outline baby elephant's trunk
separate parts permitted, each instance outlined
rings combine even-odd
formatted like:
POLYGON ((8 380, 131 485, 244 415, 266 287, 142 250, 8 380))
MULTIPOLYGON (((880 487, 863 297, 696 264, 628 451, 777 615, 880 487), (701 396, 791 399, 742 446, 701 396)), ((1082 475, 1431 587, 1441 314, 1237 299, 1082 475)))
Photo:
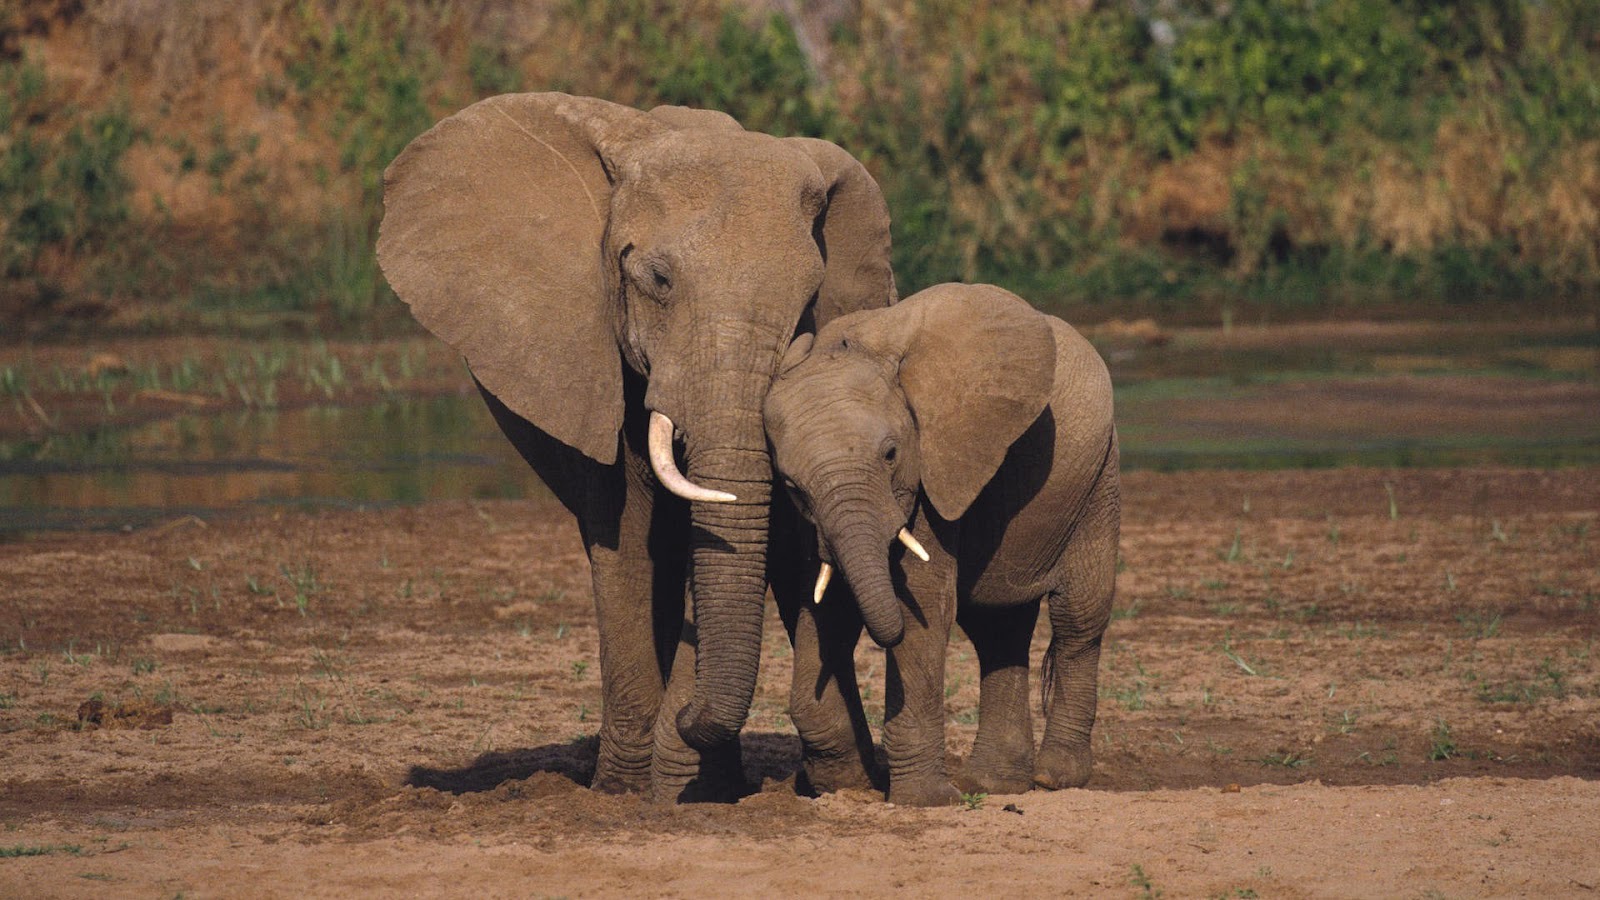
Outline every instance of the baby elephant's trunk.
POLYGON ((876 517, 866 514, 847 516, 834 541, 830 541, 834 556, 855 596, 867 630, 875 642, 886 649, 897 645, 903 637, 904 629, 902 606, 895 591, 889 569, 889 551, 876 517))

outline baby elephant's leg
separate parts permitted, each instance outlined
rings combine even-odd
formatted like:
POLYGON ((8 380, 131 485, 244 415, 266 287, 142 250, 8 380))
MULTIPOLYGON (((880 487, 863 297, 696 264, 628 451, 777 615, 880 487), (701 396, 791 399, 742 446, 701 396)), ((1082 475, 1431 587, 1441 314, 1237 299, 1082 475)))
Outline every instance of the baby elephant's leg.
POLYGON ((970 607, 962 609, 958 621, 973 643, 980 667, 979 727, 973 748, 955 783, 963 792, 1004 794, 1025 792, 1033 786, 1034 764, 1033 724, 1029 707, 1029 649, 1039 609, 1038 600, 1020 606, 1005 608, 970 607))
POLYGON ((945 651, 955 616, 953 564, 941 554, 931 563, 912 563, 905 571, 906 594, 908 599, 903 640, 888 651, 889 663, 886 680, 884 742, 890 776, 889 802, 906 806, 941 806, 959 804, 961 797, 948 776, 945 761, 944 699, 945 651))
POLYGON ((1048 597, 1052 634, 1044 666, 1048 708, 1044 738, 1035 762, 1034 783, 1052 789, 1084 786, 1092 771, 1091 731, 1097 713, 1097 680, 1102 637, 1109 619, 1114 592, 1119 533, 1120 497, 1115 469, 1106 472, 1094 490, 1062 562, 1063 588, 1048 597))
POLYGON ((809 788, 820 794, 848 788, 871 789, 882 779, 874 777, 874 744, 862 706, 854 668, 854 651, 863 627, 852 598, 837 590, 821 607, 812 605, 808 596, 794 612, 793 641, 794 669, 790 698, 790 713, 802 740, 802 770, 809 788))

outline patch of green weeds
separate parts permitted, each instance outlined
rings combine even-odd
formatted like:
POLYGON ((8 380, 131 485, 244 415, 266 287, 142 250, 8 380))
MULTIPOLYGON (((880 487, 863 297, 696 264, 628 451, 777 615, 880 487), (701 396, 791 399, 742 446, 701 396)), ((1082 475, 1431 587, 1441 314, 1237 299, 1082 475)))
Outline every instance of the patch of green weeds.
POLYGON ((960 794, 960 799, 963 809, 967 811, 975 811, 981 809, 988 797, 988 794, 984 792, 978 792, 968 793, 964 792, 960 794))
POLYGON ((1430 744, 1426 757, 1431 761, 1444 761, 1457 757, 1461 751, 1454 739, 1451 727, 1442 718, 1437 720, 1430 737, 1430 744))
POLYGON ((22 845, 0 846, 0 859, 4 859, 45 856, 61 853, 75 856, 83 854, 83 849, 81 845, 73 845, 62 844, 58 845, 22 845))
POLYGON ((1141 663, 1134 661, 1135 674, 1118 684, 1102 684, 1100 693, 1103 698, 1113 699, 1127 711, 1143 711, 1148 705, 1146 690, 1154 691, 1159 680, 1156 676, 1144 669, 1141 663))
POLYGON ((1344 735, 1352 734, 1356 729, 1356 724, 1360 714, 1358 710, 1348 709, 1342 711, 1335 717, 1329 713, 1327 717, 1329 721, 1329 732, 1344 735))
POLYGON ((1398 750, 1398 739, 1389 736, 1376 751, 1376 755, 1370 750, 1359 752, 1351 761, 1383 767, 1398 765, 1399 761, 1398 750))
POLYGON ((1313 757, 1308 754, 1298 751, 1279 750, 1272 753, 1267 754, 1257 760, 1259 764, 1265 767, 1270 766, 1275 766, 1294 769, 1305 767, 1313 761, 1313 757))
POLYGON ((1495 684, 1479 681, 1476 690, 1477 698, 1485 703, 1500 704, 1531 704, 1547 699, 1562 699, 1568 695, 1567 672, 1556 665, 1553 659, 1545 657, 1532 676, 1495 684))
POLYGON ((1503 623, 1503 612, 1496 610, 1478 609, 1461 611, 1456 614, 1456 619, 1470 639, 1487 639, 1497 636, 1503 623))
POLYGON ((1137 616, 1141 609, 1143 601, 1137 598, 1126 605, 1116 605, 1111 612, 1111 620, 1116 621, 1133 619, 1137 616))
POLYGON ((1233 649, 1231 633, 1225 633, 1223 642, 1219 648, 1224 656, 1246 675, 1254 677, 1263 674, 1264 667, 1259 659, 1249 660, 1233 649))
POLYGON ((302 617, 307 616, 310 599, 324 589, 319 583, 314 565, 309 562, 305 562, 294 568, 286 563, 280 565, 280 573, 290 587, 293 594, 294 604, 302 617))
POLYGON ((1239 560, 1242 553, 1242 531, 1235 530, 1231 544, 1227 549, 1219 552, 1219 558, 1226 563, 1233 563, 1239 560))
POLYGON ((1154 900, 1163 896, 1164 892, 1155 885, 1152 879, 1144 870, 1140 864, 1132 864, 1129 870, 1129 883, 1137 889, 1140 900, 1154 900))

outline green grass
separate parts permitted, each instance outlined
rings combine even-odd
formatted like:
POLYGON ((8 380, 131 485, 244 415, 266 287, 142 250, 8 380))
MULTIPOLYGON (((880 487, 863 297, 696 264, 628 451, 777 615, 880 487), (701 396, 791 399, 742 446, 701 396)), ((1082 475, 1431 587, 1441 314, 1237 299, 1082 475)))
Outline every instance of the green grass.
POLYGON ((1462 752, 1456 743, 1451 728, 1443 719, 1438 719, 1432 732, 1427 757, 1429 761, 1445 761, 1459 756, 1462 752))
POLYGON ((1143 900, 1154 900, 1163 896, 1164 892, 1154 884, 1153 880, 1144 870, 1140 864, 1132 864, 1129 871, 1129 883, 1138 891, 1137 896, 1143 900))
POLYGON ((0 859, 9 859, 53 855, 57 853, 62 853, 70 855, 81 855, 83 851, 82 845, 63 845, 22 845, 0 846, 0 859))

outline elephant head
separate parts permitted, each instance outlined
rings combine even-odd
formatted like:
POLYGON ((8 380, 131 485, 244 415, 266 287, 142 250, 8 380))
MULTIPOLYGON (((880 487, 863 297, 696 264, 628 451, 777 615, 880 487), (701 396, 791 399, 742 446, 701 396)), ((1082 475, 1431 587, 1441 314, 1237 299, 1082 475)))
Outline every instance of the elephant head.
POLYGON ((803 512, 817 527, 822 569, 815 595, 819 601, 833 566, 838 564, 855 596, 870 634, 879 645, 891 646, 901 635, 903 619, 890 576, 890 553, 897 538, 916 556, 928 557, 905 527, 923 497, 940 520, 959 520, 997 471, 1012 444, 1044 411, 1053 390, 1056 354, 1050 321, 1014 295, 990 286, 942 285, 916 294, 891 308, 845 315, 790 346, 763 410, 778 472, 803 512))
POLYGON ((876 183, 858 162, 830 142, 749 133, 723 113, 664 107, 647 113, 599 100, 556 94, 515 94, 488 98, 447 118, 409 144, 385 172, 385 205, 377 255, 389 282, 423 325, 462 353, 478 382, 516 414, 602 465, 617 462, 623 417, 651 416, 652 463, 663 486, 692 501, 692 577, 699 644, 695 693, 677 719, 685 740, 702 750, 735 736, 749 710, 759 657, 771 475, 760 410, 782 352, 795 335, 846 312, 894 302, 887 211, 876 183), (644 378, 643 409, 625 407, 624 367, 644 378), (674 462, 674 432, 682 435, 686 474, 674 462))

